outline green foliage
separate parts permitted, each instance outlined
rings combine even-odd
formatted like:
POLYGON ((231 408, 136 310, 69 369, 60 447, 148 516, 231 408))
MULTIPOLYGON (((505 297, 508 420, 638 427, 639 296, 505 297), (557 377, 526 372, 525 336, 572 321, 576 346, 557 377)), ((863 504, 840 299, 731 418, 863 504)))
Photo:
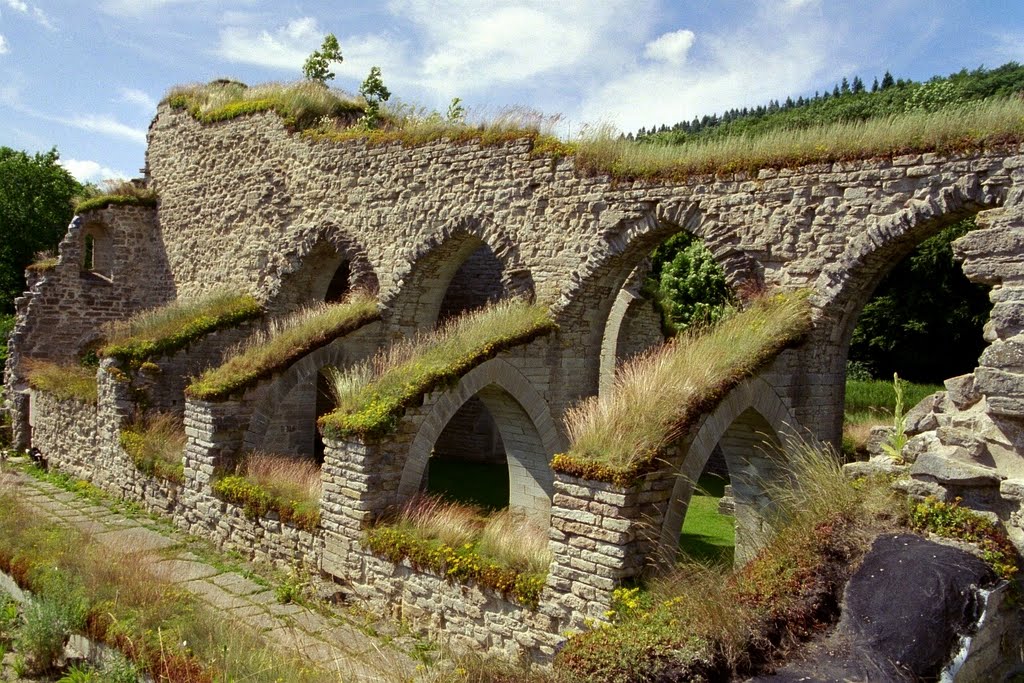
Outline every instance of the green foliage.
MULTIPOLYGON (((872 412, 878 414, 892 415, 896 408, 895 388, 893 381, 877 380, 858 380, 848 379, 846 385, 845 412, 850 413, 859 413, 872 412)), ((941 385, 913 383, 901 378, 900 382, 904 405, 912 407, 928 396, 944 389, 941 385)))
POLYGON ((73 215, 72 200, 81 191, 81 186, 58 162, 59 156, 56 149, 32 155, 0 145, 0 314, 13 312, 13 300, 25 290, 24 270, 33 260, 34 253, 47 250, 55 250, 73 215))
POLYGON ((382 81, 380 68, 373 65, 368 75, 359 88, 359 92, 366 101, 366 107, 362 122, 365 128, 370 129, 378 128, 380 121, 382 103, 390 99, 391 93, 382 81))
POLYGON ((908 257, 895 266, 877 287, 874 295, 861 312, 851 341, 850 358, 867 366, 875 377, 887 377, 897 370, 904 377, 917 382, 934 382, 971 371, 985 346, 982 329, 992 305, 988 298, 988 288, 968 281, 954 258, 951 243, 976 227, 972 217, 952 225, 925 241, 908 257))
POLYGON ((466 111, 462 103, 462 98, 454 97, 451 102, 447 111, 446 118, 446 122, 454 124, 460 124, 465 122, 466 115, 466 111))
POLYGON ((903 399, 904 387, 897 373, 893 373, 893 385, 895 400, 893 411, 893 421, 892 425, 893 431, 881 446, 885 453, 896 460, 902 463, 902 452, 909 439, 906 433, 906 418, 903 399))
POLYGON ((305 501, 283 499, 241 475, 225 475, 213 481, 213 490, 216 495, 226 501, 242 507, 247 515, 252 518, 264 517, 270 512, 275 512, 282 521, 316 534, 320 523, 319 506, 313 508, 305 501))
POLYGON ((15 640, 18 651, 28 656, 35 670, 45 672, 53 669, 63 654, 64 647, 69 637, 84 627, 88 606, 88 602, 81 588, 72 584, 65 575, 54 569, 48 568, 39 573, 35 580, 39 594, 24 610, 23 622, 16 632, 15 640))
POLYGON ((0 313, 0 368, 2 368, 6 362, 8 351, 8 341, 15 325, 15 316, 0 313))
POLYGON ((723 270, 699 238, 685 231, 672 236, 652 253, 652 270, 645 288, 654 292, 662 310, 663 319, 667 327, 675 334, 693 325, 704 325, 717 323, 726 313, 734 301, 723 270))
POLYGON ((372 552, 396 564, 406 559, 417 569, 434 571, 449 581, 465 583, 471 581, 490 588, 528 607, 536 608, 547 575, 523 572, 497 563, 479 554, 476 549, 476 543, 469 543, 454 547, 435 539, 424 539, 411 530, 392 526, 378 526, 368 530, 366 538, 367 545, 372 552))
POLYGON ((335 79, 335 75, 330 69, 330 64, 334 62, 339 64, 343 62, 343 58, 338 40, 334 34, 330 33, 325 36, 320 49, 314 51, 306 60, 303 66, 303 75, 308 80, 316 82, 322 85, 326 85, 326 81, 335 79))
POLYGON ((288 367, 300 358, 342 336, 378 319, 380 315, 376 299, 365 293, 357 292, 347 298, 344 302, 306 309, 274 325, 268 334, 257 333, 235 354, 230 356, 219 366, 207 370, 185 389, 188 396, 204 400, 221 400, 256 383, 261 379, 288 367))
POLYGON ((1019 558, 1012 543, 1005 534, 988 519, 977 513, 960 506, 960 497, 949 503, 930 497, 923 501, 913 504, 910 511, 910 524, 913 529, 920 532, 929 532, 949 538, 953 538, 977 544, 981 549, 983 557, 1002 578, 1013 580, 1019 569, 1019 558))
POLYGON ((325 434, 333 436, 356 434, 366 437, 379 437, 394 428, 406 407, 418 401, 422 396, 438 387, 455 382, 470 370, 496 355, 500 351, 531 341, 556 329, 547 306, 517 301, 506 301, 460 317, 436 333, 419 340, 403 351, 400 358, 391 362, 382 359, 372 371, 368 365, 354 370, 360 376, 354 382, 343 372, 333 381, 338 408, 320 419, 319 423, 325 434))
POLYGON ((263 313, 262 307, 251 295, 228 292, 218 292, 197 300, 188 301, 179 300, 160 308, 142 312, 126 322, 113 325, 108 333, 108 341, 99 351, 100 355, 113 357, 137 366, 155 357, 170 354, 215 331, 236 326, 240 323, 260 317, 263 313))
POLYGON ((97 403, 97 389, 96 370, 76 364, 58 363, 36 359, 25 359, 24 364, 29 385, 34 389, 47 392, 59 400, 76 400, 86 403, 97 403))

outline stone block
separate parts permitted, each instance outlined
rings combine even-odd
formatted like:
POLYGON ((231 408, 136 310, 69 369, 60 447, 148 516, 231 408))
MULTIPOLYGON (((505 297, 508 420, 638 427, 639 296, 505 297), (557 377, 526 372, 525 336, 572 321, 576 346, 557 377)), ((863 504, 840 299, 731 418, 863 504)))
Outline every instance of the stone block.
POLYGON ((961 486, 998 486, 1001 480, 1006 478, 993 468, 969 463, 930 452, 919 456, 911 469, 911 474, 915 479, 926 478, 942 484, 961 486))

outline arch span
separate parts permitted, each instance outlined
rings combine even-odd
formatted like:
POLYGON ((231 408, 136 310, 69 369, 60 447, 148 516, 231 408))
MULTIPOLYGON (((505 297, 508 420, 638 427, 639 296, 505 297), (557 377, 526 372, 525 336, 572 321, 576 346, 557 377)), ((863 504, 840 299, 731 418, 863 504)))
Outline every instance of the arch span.
POLYGON ((695 484, 703 471, 716 445, 721 445, 728 469, 736 503, 736 560, 739 564, 753 556, 761 542, 764 511, 770 503, 764 489, 765 483, 779 477, 777 463, 762 446, 765 441, 774 446, 783 445, 796 424, 789 410, 768 382, 759 377, 752 377, 740 384, 712 411, 706 415, 685 447, 685 452, 677 471, 671 499, 662 523, 660 543, 663 563, 673 561, 678 552, 680 534, 695 484))
POLYGON ((461 266, 479 249, 486 246, 501 266, 500 281, 503 296, 533 296, 533 282, 530 273, 522 264, 517 245, 491 221, 475 218, 456 218, 446 223, 434 234, 420 241, 399 260, 400 265, 393 275, 395 285, 391 291, 383 292, 381 297, 388 310, 388 317, 394 329, 408 334, 433 328, 437 322, 450 284, 461 266))
POLYGON ((562 439, 544 398, 515 366, 503 359, 491 359, 467 373, 454 388, 441 395, 428 412, 412 442, 398 489, 399 499, 408 499, 420 490, 434 444, 449 421, 470 398, 478 396, 493 417, 504 445, 509 468, 510 494, 509 507, 522 511, 546 523, 549 519, 554 477, 549 465, 551 457, 562 447, 562 439))

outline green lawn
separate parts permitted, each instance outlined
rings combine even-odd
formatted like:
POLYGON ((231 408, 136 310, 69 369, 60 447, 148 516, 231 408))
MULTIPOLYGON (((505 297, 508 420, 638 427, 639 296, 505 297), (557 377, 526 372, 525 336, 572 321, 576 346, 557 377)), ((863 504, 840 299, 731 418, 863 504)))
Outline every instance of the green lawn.
POLYGON ((480 463, 452 458, 431 457, 429 461, 429 470, 427 492, 460 502, 477 505, 489 510, 499 510, 507 507, 509 499, 509 482, 508 467, 503 464, 480 463))
POLYGON ((732 565, 735 546, 734 517, 718 513, 718 504, 727 481, 715 475, 704 475, 699 481, 687 511, 680 537, 680 553, 689 557, 704 562, 718 563, 732 565))

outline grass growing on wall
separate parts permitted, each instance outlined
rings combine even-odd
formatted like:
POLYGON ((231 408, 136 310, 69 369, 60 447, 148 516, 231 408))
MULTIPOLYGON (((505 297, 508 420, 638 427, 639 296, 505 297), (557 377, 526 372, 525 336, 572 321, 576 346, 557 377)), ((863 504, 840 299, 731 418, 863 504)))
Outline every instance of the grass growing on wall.
POLYGON ((74 363, 59 363, 38 359, 26 358, 23 362, 30 388, 48 393, 60 400, 74 399, 86 403, 96 403, 97 397, 96 369, 87 367, 74 363))
POLYGON ((100 194, 82 199, 75 205, 75 213, 81 214, 91 210, 102 209, 112 206, 137 206, 156 207, 158 203, 158 197, 155 191, 128 181, 107 181, 100 194))
POLYGON ((617 374, 612 390, 605 395, 588 399, 567 411, 566 421, 572 443, 567 453, 554 456, 553 469, 576 476, 627 485, 653 465, 660 450, 682 434, 702 412, 714 407, 729 391, 788 346, 802 337, 810 327, 810 309, 803 292, 762 297, 714 326, 681 335, 658 349, 626 364, 617 374))
POLYGON ((271 111, 276 112, 289 127, 303 129, 326 117, 337 117, 352 121, 364 112, 365 103, 361 100, 314 82, 302 81, 288 84, 270 83, 252 87, 233 81, 215 81, 209 84, 179 86, 172 89, 165 101, 173 108, 186 110, 195 118, 204 123, 210 123, 229 120, 250 114, 271 111))
POLYGON ((282 521, 314 533, 319 528, 321 487, 320 468, 315 461, 307 458, 260 452, 254 452, 246 456, 235 474, 225 475, 213 481, 213 490, 218 496, 243 508, 248 515, 255 518, 274 511, 282 521))
POLYGON ((120 436, 120 444, 130 456, 137 469, 145 474, 181 484, 184 479, 183 453, 187 441, 182 418, 169 414, 157 414, 149 418, 142 424, 133 425, 122 430, 120 436))
POLYGON ((392 429, 404 409, 430 391, 447 383, 455 382, 468 371, 505 349, 530 341, 556 329, 547 307, 518 300, 511 300, 494 304, 455 318, 436 331, 405 343, 394 345, 373 359, 348 371, 334 373, 331 378, 332 392, 337 402, 337 409, 319 420, 326 435, 354 434, 378 436, 392 429))
POLYGON ((525 517, 506 510, 484 517, 479 508, 432 497, 421 497, 409 502, 394 520, 371 528, 367 533, 367 545, 373 552, 395 563, 408 559, 415 568, 434 571, 450 581, 474 581, 528 606, 536 606, 545 581, 548 567, 551 561, 546 530, 525 517))
POLYGON ((263 311, 258 302, 250 295, 227 291, 219 291, 198 299, 190 300, 178 300, 164 306, 139 313, 127 320, 109 324, 105 329, 106 343, 101 347, 99 354, 135 364, 140 364, 152 358, 177 351, 209 333, 237 325, 242 322, 259 317, 263 311))
POLYGON ((362 290, 350 294, 343 303, 313 306, 271 323, 268 330, 258 332, 230 352, 222 364, 205 372, 187 387, 186 395, 205 400, 219 400, 248 387, 272 373, 286 368, 303 356, 380 317, 376 298, 362 290))

